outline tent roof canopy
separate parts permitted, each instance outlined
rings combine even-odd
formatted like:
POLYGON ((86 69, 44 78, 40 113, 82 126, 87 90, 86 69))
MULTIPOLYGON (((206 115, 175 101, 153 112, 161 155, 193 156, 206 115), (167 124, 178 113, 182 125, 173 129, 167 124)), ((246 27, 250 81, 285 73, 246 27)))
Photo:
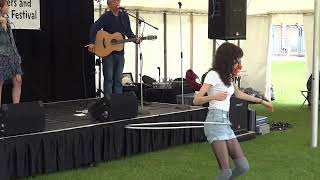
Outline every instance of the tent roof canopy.
MULTIPOLYGON (((312 13, 314 9, 314 0, 247 0, 247 14, 250 15, 268 14, 279 13, 287 14, 290 13, 298 14, 303 13, 312 13)), ((122 0, 121 5, 129 9, 135 9, 151 11, 170 12, 178 12, 178 2, 182 2, 182 11, 184 12, 207 13, 208 9, 208 0, 162 0, 158 1, 148 0, 122 0)), ((107 7, 107 0, 101 0, 103 7, 107 7)), ((95 0, 95 4, 98 5, 97 1, 95 0)))

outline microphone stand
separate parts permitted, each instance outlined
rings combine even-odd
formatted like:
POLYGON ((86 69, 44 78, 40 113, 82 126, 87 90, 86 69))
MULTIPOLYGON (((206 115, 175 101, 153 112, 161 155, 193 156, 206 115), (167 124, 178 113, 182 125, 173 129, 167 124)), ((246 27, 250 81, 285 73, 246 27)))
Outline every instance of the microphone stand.
MULTIPOLYGON (((140 61, 140 75, 139 73, 140 79, 140 94, 141 108, 138 112, 138 114, 143 115, 150 115, 150 112, 144 109, 144 105, 143 104, 144 100, 143 91, 142 76, 143 70, 143 56, 142 52, 141 43, 139 45, 140 55, 139 53, 140 61)), ((142 23, 139 18, 138 21, 138 30, 139 34, 138 32, 139 35, 141 31, 141 23, 142 23)))
MULTIPOLYGON (((138 112, 138 114, 143 115, 149 115, 150 113, 150 112, 144 109, 143 100, 144 102, 143 89, 142 79, 143 65, 143 57, 142 53, 141 42, 139 45, 140 53, 139 58, 140 56, 140 87, 141 101, 141 108, 138 112)), ((138 34, 140 34, 141 30, 141 24, 144 23, 157 30, 158 30, 158 28, 146 22, 138 17, 135 16, 129 13, 124 9, 122 8, 121 10, 126 13, 130 16, 138 20, 138 34)))
MULTIPOLYGON (((101 69, 102 59, 100 56, 97 60, 96 58, 95 66, 98 66, 99 68, 99 77, 98 88, 95 95, 96 97, 101 98, 101 94, 105 94, 104 93, 101 88, 101 69)), ((82 117, 87 115, 88 111, 88 99, 87 94, 86 85, 84 82, 85 90, 86 98, 85 96, 86 102, 86 107, 82 110, 76 110, 76 113, 72 115, 79 117, 82 117)), ((98 2, 99 4, 99 18, 102 14, 102 5, 101 0, 94 0, 98 2)), ((84 66, 84 48, 86 48, 89 46, 87 45, 83 47, 82 52, 82 66, 84 66)), ((83 73, 84 73, 84 67, 83 69, 83 73)), ((84 75, 83 76, 83 78, 85 78, 84 75)), ((95 72, 96 74, 96 69, 95 72)))
MULTIPOLYGON (((237 80, 239 90, 240 88, 241 85, 240 84, 241 80, 241 76, 239 74, 237 80)), ((238 39, 237 44, 240 48, 240 39, 238 39)), ((241 66, 241 59, 239 63, 240 63, 241 66)))
MULTIPOLYGON (((104 92, 101 87, 101 79, 102 75, 101 77, 102 69, 102 58, 100 57, 99 56, 97 60, 96 58, 96 64, 94 65, 98 66, 98 74, 99 72, 98 81, 98 89, 96 91, 96 96, 97 98, 101 98, 102 93, 104 96, 104 92)), ((101 17, 102 13, 102 5, 101 0, 94 0, 97 1, 99 4, 99 17, 101 17)))
POLYGON ((87 93, 86 80, 84 64, 84 58, 85 48, 89 47, 88 46, 88 45, 82 47, 82 56, 81 60, 82 66, 82 71, 83 83, 84 87, 85 97, 84 97, 86 105, 85 106, 82 110, 76 110, 76 113, 72 115, 79 117, 82 117, 87 115, 88 111, 88 99, 89 101, 87 93))
POLYGON ((177 109, 184 110, 190 109, 190 107, 184 104, 184 80, 183 76, 184 78, 183 71, 183 59, 182 42, 182 26, 181 13, 181 9, 182 3, 180 2, 178 2, 179 8, 180 25, 180 41, 181 57, 181 99, 182 97, 181 101, 181 105, 179 105, 175 108, 177 109))
POLYGON ((142 23, 143 23, 150 26, 151 27, 157 30, 160 30, 158 28, 146 22, 142 19, 140 19, 140 18, 133 15, 129 13, 128 13, 126 9, 121 8, 122 11, 125 12, 130 16, 138 20, 140 25, 142 23))
POLYGON ((101 88, 102 88, 101 81, 102 75, 101 77, 102 69, 102 59, 100 56, 97 60, 96 58, 96 64, 94 65, 98 66, 98 88, 96 92, 96 97, 101 98, 101 95, 105 93, 104 92, 101 88))

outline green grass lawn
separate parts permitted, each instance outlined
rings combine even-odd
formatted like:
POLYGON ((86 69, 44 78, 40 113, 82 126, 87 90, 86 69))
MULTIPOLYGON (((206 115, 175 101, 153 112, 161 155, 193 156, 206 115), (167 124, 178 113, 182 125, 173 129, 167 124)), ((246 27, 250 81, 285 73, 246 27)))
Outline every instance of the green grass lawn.
POLYGON ((306 66, 304 62, 300 61, 276 61, 272 63, 272 82, 275 90, 276 98, 276 103, 283 104, 302 104, 304 97, 300 94, 300 90, 307 90, 306 84, 307 80, 306 73, 306 66))
MULTIPOLYGON (((269 121, 287 121, 293 124, 293 128, 286 131, 271 132, 270 134, 257 136, 257 138, 253 140, 242 142, 241 145, 249 161, 251 168, 249 172, 239 179, 246 180, 313 180, 320 179, 320 150, 310 148, 310 129, 311 127, 310 112, 306 105, 301 109, 298 108, 304 100, 299 91, 305 88, 306 79, 305 74, 305 66, 303 62, 273 62, 273 82, 277 99, 274 101, 275 113, 270 113, 258 105, 252 105, 251 107, 257 110, 257 114, 269 117, 269 121)), ((105 180, 109 179, 116 180, 200 180, 213 180, 218 172, 218 166, 208 143, 197 143, 175 147, 157 152, 150 153, 98 164, 96 167, 68 171, 30 178, 28 180, 54 180, 58 179, 65 180, 105 180)))

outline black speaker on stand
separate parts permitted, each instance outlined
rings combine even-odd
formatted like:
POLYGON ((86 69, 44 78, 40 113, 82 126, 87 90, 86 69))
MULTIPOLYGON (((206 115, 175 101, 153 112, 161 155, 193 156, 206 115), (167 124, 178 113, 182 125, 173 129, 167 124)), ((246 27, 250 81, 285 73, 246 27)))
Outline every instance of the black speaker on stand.
POLYGON ((247 0, 209 0, 208 25, 208 38, 213 39, 229 40, 233 40, 246 39, 246 27, 247 5, 247 0))

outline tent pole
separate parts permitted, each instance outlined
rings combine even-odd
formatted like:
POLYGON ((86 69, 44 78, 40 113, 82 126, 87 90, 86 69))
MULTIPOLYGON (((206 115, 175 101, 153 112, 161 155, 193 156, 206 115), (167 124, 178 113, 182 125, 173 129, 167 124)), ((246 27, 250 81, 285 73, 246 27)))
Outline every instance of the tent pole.
MULTIPOLYGON (((135 44, 135 82, 138 83, 139 81, 139 45, 137 44, 135 44)), ((140 32, 139 31, 139 21, 140 20, 136 19, 136 28, 135 32, 137 36, 140 32)), ((135 15, 137 16, 135 17, 139 17, 140 13, 139 10, 137 10, 135 15)))
POLYGON ((164 82, 168 82, 169 80, 167 74, 168 74, 167 71, 168 73, 167 69, 168 67, 167 56, 168 56, 167 51, 167 14, 168 13, 164 12, 163 17, 164 33, 164 40, 163 38, 164 46, 164 82))
POLYGON ((314 11, 314 31, 313 52, 313 69, 312 94, 312 134, 311 145, 312 149, 317 147, 318 139, 318 117, 319 89, 319 68, 320 48, 319 40, 320 38, 320 29, 319 25, 320 17, 320 11, 319 13, 320 7, 320 0, 315 0, 314 11))

